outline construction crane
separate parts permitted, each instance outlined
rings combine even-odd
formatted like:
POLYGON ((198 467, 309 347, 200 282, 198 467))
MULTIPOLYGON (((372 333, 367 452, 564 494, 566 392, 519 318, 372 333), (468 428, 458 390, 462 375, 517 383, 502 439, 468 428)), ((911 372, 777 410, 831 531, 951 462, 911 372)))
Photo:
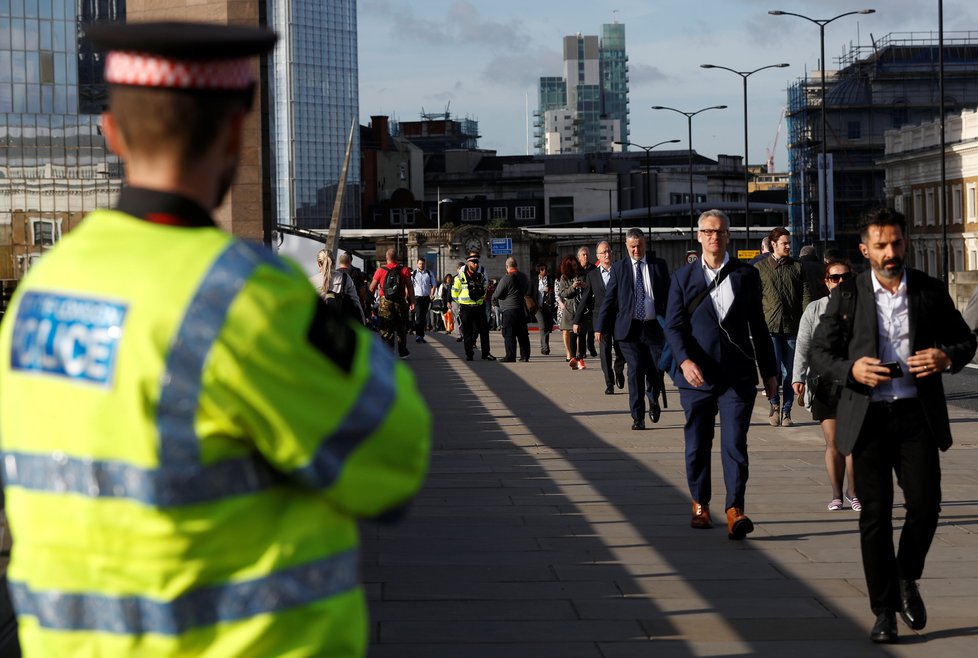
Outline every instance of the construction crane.
POLYGON ((776 150, 786 111, 786 107, 782 107, 780 111, 780 115, 776 133, 771 144, 766 148, 767 164, 767 173, 771 174, 775 173, 774 155, 776 150))

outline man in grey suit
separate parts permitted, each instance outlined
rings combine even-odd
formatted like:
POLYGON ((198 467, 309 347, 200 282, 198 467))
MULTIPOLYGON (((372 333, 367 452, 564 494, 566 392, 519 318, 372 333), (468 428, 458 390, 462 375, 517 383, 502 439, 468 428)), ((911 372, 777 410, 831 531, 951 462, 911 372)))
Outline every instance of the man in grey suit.
MULTIPOLYGON (((573 327, 575 334, 584 326, 592 326, 593 315, 601 309, 604 301, 606 288, 611 276, 612 252, 610 245, 607 241, 597 243, 596 252, 599 264, 587 274, 587 287, 584 297, 578 305, 573 327)), ((620 389, 624 388, 625 380, 624 370, 625 366, 625 359, 618 341, 609 334, 604 334, 598 342, 597 348, 606 384, 605 394, 613 396, 615 384, 620 389)))
POLYGON ((837 446, 842 455, 852 454, 857 494, 862 504, 859 523, 863 563, 872 612, 877 616, 870 638, 875 643, 897 643, 896 612, 914 630, 924 629, 928 616, 917 586, 937 526, 941 500, 939 451, 947 450, 952 442, 941 373, 960 371, 976 353, 976 338, 955 307, 943 283, 919 271, 904 267, 904 258, 908 248, 903 215, 885 207, 867 212, 860 225, 860 250, 872 268, 836 287, 812 339, 811 360, 816 371, 842 388, 837 415, 837 446), (894 472, 903 491, 906 513, 898 548, 894 553, 892 517, 894 472))

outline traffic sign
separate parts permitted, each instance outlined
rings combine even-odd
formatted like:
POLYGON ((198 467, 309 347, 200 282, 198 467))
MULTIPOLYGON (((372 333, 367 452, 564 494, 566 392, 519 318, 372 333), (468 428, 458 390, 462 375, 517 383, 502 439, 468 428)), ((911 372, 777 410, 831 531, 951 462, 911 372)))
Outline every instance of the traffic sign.
POLYGON ((491 238, 490 247, 492 255, 512 255, 513 251, 512 244, 512 238, 491 238))
POLYGON ((697 252, 693 250, 689 250, 686 254, 686 263, 689 264, 697 262, 699 260, 699 256, 697 252))
POLYGON ((748 261, 752 259, 760 254, 759 250, 741 249, 737 251, 737 257, 739 260, 748 261))

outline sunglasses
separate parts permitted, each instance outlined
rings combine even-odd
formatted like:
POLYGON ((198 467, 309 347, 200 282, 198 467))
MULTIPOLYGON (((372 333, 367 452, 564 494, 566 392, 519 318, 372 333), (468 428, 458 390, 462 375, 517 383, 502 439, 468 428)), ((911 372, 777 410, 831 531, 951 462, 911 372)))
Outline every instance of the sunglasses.
POLYGON ((849 279, 853 276, 851 272, 845 272, 847 273, 833 274, 827 275, 826 279, 833 282, 838 283, 849 279))

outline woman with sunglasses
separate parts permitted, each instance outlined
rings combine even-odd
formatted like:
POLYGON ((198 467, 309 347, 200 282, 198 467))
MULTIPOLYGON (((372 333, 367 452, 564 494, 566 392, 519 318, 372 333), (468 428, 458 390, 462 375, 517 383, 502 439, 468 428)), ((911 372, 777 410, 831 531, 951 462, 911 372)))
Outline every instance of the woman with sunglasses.
MULTIPOLYGON (((817 373, 810 370, 809 361, 809 346, 816 327, 829 301, 829 296, 811 302, 805 310, 799 325, 793 368, 794 379, 792 386, 797 399, 803 400, 810 409, 814 419, 820 423, 825 441, 825 461, 827 472, 832 488, 832 498, 827 507, 833 511, 843 509, 843 481, 847 478, 849 491, 854 493, 852 455, 844 457, 838 450, 835 443, 836 427, 836 409, 841 391, 834 385, 818 377, 817 373)), ((848 261, 835 261, 827 264, 824 270, 824 281, 830 293, 843 281, 854 275, 848 261)), ((852 493, 844 496, 854 512, 862 509, 859 499, 852 493)))

